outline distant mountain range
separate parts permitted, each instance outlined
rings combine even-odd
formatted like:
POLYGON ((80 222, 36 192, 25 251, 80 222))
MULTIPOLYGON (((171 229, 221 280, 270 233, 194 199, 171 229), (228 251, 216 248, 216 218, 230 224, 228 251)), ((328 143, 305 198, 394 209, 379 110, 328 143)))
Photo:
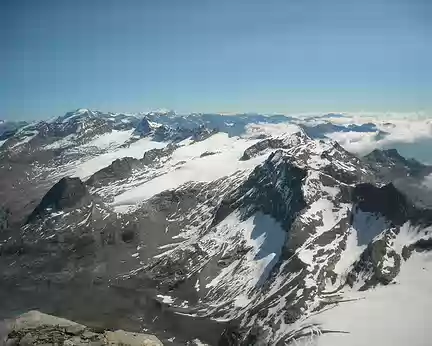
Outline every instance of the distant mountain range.
POLYGON ((427 332, 400 327, 407 316, 394 314, 390 320, 385 317, 386 309, 415 311, 411 323, 424 323, 430 317, 421 302, 429 301, 432 239, 432 213, 423 182, 432 172, 432 166, 403 156, 393 149, 375 149, 366 155, 357 155, 348 151, 328 134, 347 134, 381 139, 392 136, 392 124, 354 123, 340 113, 306 118, 252 114, 229 115, 217 114, 178 115, 171 111, 152 112, 133 115, 79 109, 54 119, 32 123, 0 122, 0 129, 0 318, 8 318, 33 308, 104 329, 121 329, 154 334, 166 345, 364 345, 376 339, 379 345, 402 345, 408 333, 413 345, 427 345, 427 332), (361 311, 376 311, 363 321, 361 311), (372 338, 366 331, 383 329, 372 338), (400 337, 385 339, 390 330, 400 337))

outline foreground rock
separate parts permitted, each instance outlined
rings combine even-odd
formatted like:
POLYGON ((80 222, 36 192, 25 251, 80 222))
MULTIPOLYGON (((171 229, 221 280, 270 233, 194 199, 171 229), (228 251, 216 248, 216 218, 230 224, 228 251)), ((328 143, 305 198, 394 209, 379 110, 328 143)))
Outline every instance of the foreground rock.
POLYGON ((42 313, 38 311, 30 311, 11 321, 5 322, 2 329, 4 335, 1 335, 3 344, 9 346, 19 345, 20 346, 40 345, 77 346, 100 346, 107 345, 114 346, 118 345, 139 346, 159 346, 163 345, 159 339, 153 335, 127 332, 121 330, 113 331, 109 331, 93 330, 83 325, 61 318, 42 313))

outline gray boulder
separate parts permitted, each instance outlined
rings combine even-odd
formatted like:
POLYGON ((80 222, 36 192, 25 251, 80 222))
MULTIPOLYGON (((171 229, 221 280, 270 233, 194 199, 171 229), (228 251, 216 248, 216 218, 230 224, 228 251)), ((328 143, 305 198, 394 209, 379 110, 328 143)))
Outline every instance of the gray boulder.
POLYGON ((161 346, 163 345, 159 339, 153 335, 137 333, 126 332, 122 330, 112 331, 93 331, 85 326, 66 319, 42 313, 38 311, 30 311, 19 316, 15 320, 4 321, 0 326, 0 338, 1 345, 6 345, 10 346, 14 345, 25 346, 37 345, 92 346, 101 346, 105 345, 116 346, 124 345, 133 346, 161 346))

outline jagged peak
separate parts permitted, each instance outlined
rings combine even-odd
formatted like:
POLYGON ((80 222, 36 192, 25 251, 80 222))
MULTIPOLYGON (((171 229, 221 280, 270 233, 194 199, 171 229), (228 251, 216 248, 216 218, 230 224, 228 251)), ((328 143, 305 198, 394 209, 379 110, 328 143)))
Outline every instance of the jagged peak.
POLYGON ((277 137, 277 139, 281 139, 285 145, 297 145, 299 144, 314 140, 304 131, 304 129, 300 127, 297 131, 293 133, 287 134, 277 137))
POLYGON ((367 158, 368 157, 372 157, 376 158, 380 157, 381 158, 385 157, 396 158, 400 159, 401 157, 403 160, 403 156, 396 150, 398 149, 379 149, 377 148, 368 154, 364 156, 367 158))
POLYGON ((415 159, 411 158, 406 158, 399 153, 396 149, 387 149, 383 150, 379 149, 375 149, 370 153, 364 156, 363 158, 378 170, 385 169, 394 169, 396 168, 405 170, 406 174, 415 175, 427 175, 431 171, 432 167, 423 164, 415 159))
POLYGON ((410 158, 408 159, 399 153, 397 149, 393 148, 389 148, 391 149, 375 149, 371 152, 363 157, 367 159, 372 159, 380 161, 388 161, 390 160, 404 163, 409 162, 413 163, 416 162, 421 165, 421 163, 414 159, 410 158))
POLYGON ((304 208, 305 204, 302 188, 303 182, 307 175, 307 170, 298 167, 289 158, 284 155, 282 150, 277 150, 271 154, 262 164, 257 166, 243 183, 229 195, 224 198, 219 207, 216 213, 213 221, 213 225, 217 224, 235 209, 241 209, 244 217, 248 217, 258 210, 273 217, 288 229, 294 218, 297 212, 304 208))
POLYGON ((71 111, 70 111, 66 113, 62 116, 57 117, 51 120, 50 123, 64 123, 85 118, 92 118, 97 116, 102 113, 101 112, 95 111, 85 108, 78 108, 78 109, 71 111))
POLYGON ((144 116, 139 122, 136 127, 133 134, 136 135, 140 136, 144 136, 150 133, 152 130, 151 124, 146 116, 144 116))

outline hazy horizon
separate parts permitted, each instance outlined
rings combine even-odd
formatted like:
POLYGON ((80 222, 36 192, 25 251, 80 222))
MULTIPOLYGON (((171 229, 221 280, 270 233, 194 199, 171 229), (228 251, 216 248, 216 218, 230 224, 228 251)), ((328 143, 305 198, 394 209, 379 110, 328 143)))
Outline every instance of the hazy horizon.
POLYGON ((341 111, 327 110, 312 112, 266 112, 244 111, 233 112, 221 111, 206 111, 202 112, 198 111, 182 112, 175 109, 162 108, 146 109, 134 111, 102 109, 83 107, 73 109, 67 109, 54 114, 53 112, 42 114, 38 116, 30 114, 26 116, 20 117, 19 116, 11 117, 0 115, 0 120, 9 121, 25 121, 29 122, 36 121, 47 120, 63 116, 67 113, 76 111, 80 109, 87 109, 91 111, 98 111, 106 114, 109 113, 125 114, 138 115, 153 112, 173 112, 178 116, 193 114, 216 114, 232 116, 248 114, 254 115, 253 114, 269 116, 276 115, 282 115, 297 118, 323 116, 331 114, 338 114, 346 116, 347 118, 354 117, 364 118, 366 122, 367 118, 379 120, 390 119, 425 119, 432 118, 432 113, 423 111, 401 112, 395 112, 389 111, 385 112, 373 111, 341 111))

